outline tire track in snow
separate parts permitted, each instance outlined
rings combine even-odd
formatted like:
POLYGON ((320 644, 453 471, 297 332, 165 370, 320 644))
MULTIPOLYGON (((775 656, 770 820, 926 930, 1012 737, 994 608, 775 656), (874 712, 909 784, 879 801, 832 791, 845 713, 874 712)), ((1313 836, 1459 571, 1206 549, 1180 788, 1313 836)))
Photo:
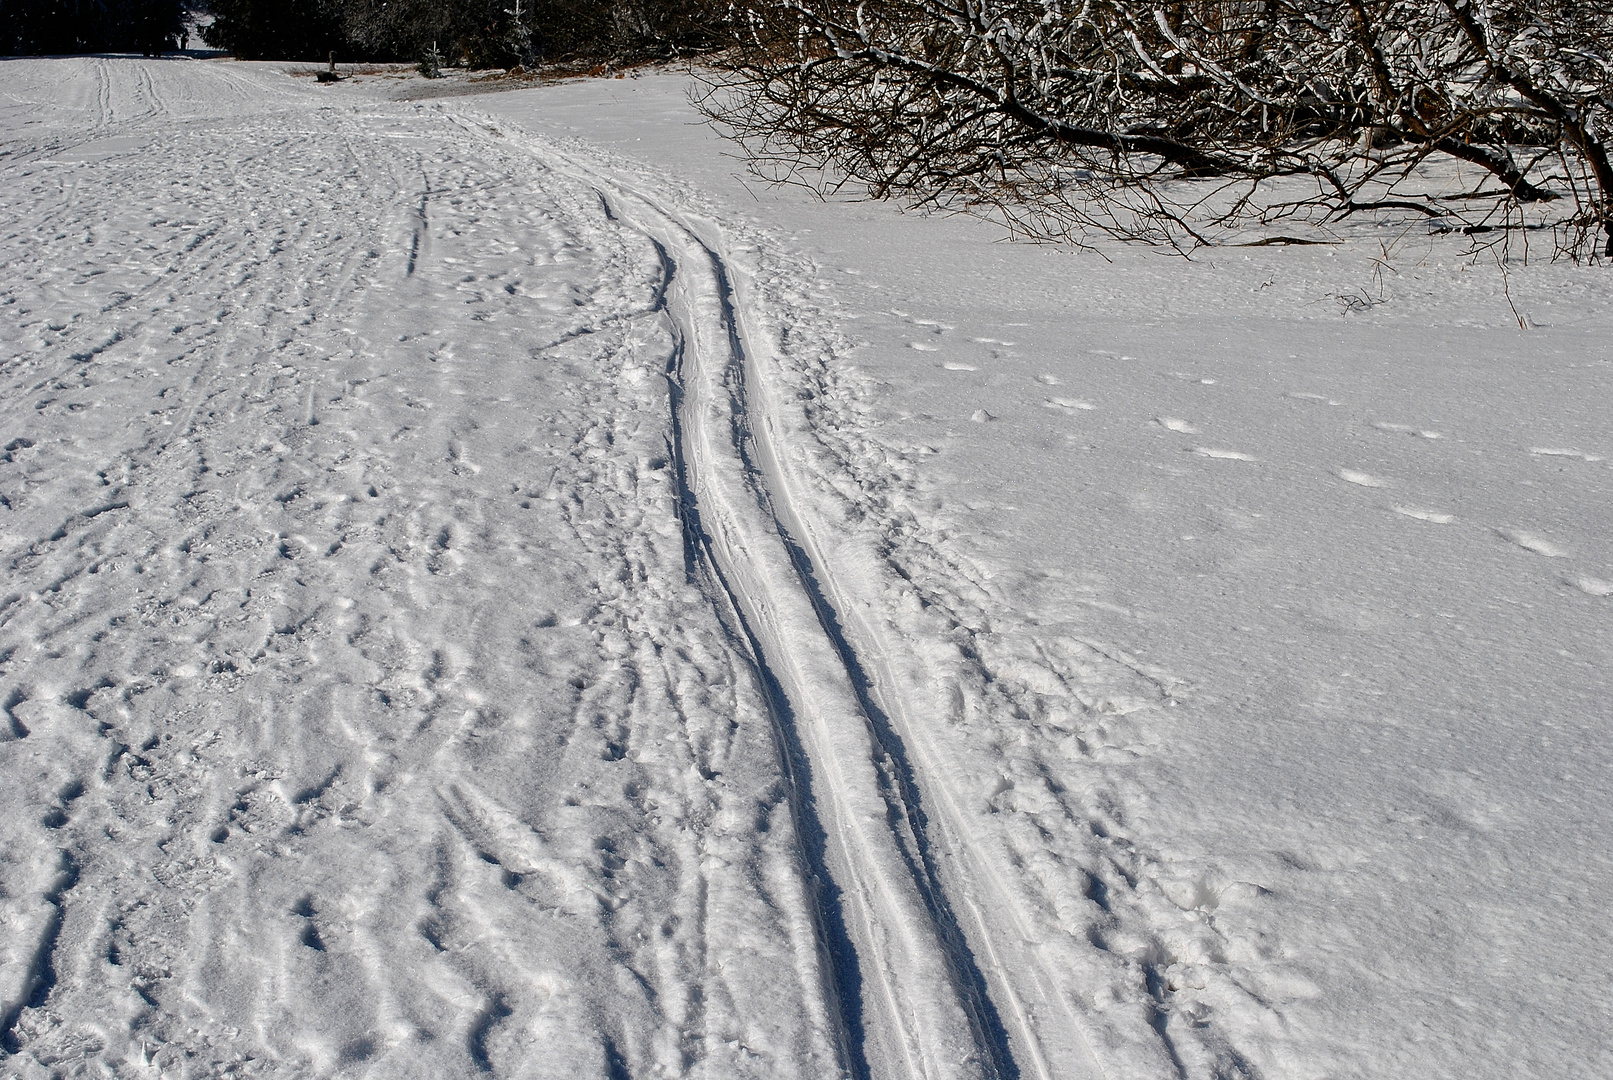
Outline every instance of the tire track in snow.
POLYGON ((673 386, 680 492, 691 560, 697 554, 739 623, 767 687, 787 752, 801 754, 804 770, 789 769, 808 836, 819 831, 825 846, 813 873, 828 876, 819 896, 821 926, 840 984, 830 991, 838 1000, 851 1072, 859 1076, 1016 1077, 1020 1074, 987 984, 943 887, 930 845, 921 794, 901 740, 870 692, 870 683, 806 550, 794 537, 769 485, 762 437, 747 412, 747 356, 730 275, 722 256, 693 226, 647 197, 572 161, 561 159, 599 191, 611 214, 644 232, 665 260, 664 308, 679 344, 668 378, 673 386))

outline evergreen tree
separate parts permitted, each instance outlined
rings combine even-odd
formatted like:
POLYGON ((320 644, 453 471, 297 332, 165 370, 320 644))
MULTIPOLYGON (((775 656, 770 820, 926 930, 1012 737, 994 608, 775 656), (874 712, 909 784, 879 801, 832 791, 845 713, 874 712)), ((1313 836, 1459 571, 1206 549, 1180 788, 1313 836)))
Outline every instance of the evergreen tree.
POLYGON ((0 55, 43 55, 91 52, 142 52, 152 56, 173 47, 183 32, 184 11, 180 0, 0 0, 0 55))
POLYGON ((240 59, 305 60, 324 60, 333 51, 339 55, 352 56, 353 49, 342 28, 341 13, 335 0, 209 0, 214 22, 202 32, 203 39, 211 46, 226 50, 240 59))
POLYGON ((710 14, 716 8, 711 0, 523 0, 518 10, 515 0, 339 0, 345 32, 353 42, 375 53, 413 60, 436 48, 452 63, 473 67, 506 66, 542 59, 666 56, 708 47, 716 42, 710 14))
MULTIPOLYGON (((718 0, 466 0, 192 0, 210 9, 215 21, 201 32, 204 42, 243 59, 322 61, 332 52, 345 59, 419 60, 431 53, 456 66, 499 67, 545 59, 583 58, 606 59, 670 56, 715 45, 718 0)), ((0 53, 50 54, 91 51, 160 52, 183 33, 183 0, 0 0, 0 53)))

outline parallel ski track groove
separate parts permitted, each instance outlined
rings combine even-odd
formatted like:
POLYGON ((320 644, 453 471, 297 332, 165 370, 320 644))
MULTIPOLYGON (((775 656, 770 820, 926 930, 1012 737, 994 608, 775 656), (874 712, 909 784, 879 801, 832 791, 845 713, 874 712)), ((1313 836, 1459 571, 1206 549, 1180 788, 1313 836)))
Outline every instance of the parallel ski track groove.
MULTIPOLYGON (((960 996, 985 1075, 996 1080, 1016 1080, 1021 1075, 986 981, 946 895, 929 841, 919 785, 899 734, 872 696, 870 679, 852 647, 805 551, 785 525, 752 448, 759 436, 749 421, 745 379, 748 355, 738 317, 736 293, 724 258, 697 231, 651 199, 629 189, 628 193, 684 235, 702 252, 716 278, 723 329, 727 335, 729 369, 735 374, 732 405, 733 443, 760 508, 784 545, 797 579, 850 683, 877 752, 888 821, 898 849, 926 909, 954 986, 960 996)), ((796 733, 787 696, 723 571, 710 536, 701 525, 696 486, 689 473, 681 417, 684 394, 682 370, 688 355, 674 317, 669 319, 679 340, 668 367, 677 488, 687 547, 691 533, 726 605, 738 621, 768 695, 775 722, 791 756, 798 756, 804 769, 787 768, 787 780, 795 790, 792 803, 801 809, 804 838, 823 831, 811 809, 810 762, 796 733)), ((846 975, 858 969, 839 905, 832 902, 839 891, 829 877, 819 849, 807 852, 819 889, 819 926, 833 955, 841 1017, 852 1070, 860 1078, 870 1074, 862 1049, 862 1019, 846 975)), ((677 269, 665 244, 642 228, 662 260, 661 307, 677 269)), ((612 208, 609 195, 585 167, 577 168, 595 188, 610 217, 623 220, 612 208)))
POLYGON ((783 540, 800 585, 811 602, 821 628, 845 670, 882 761, 891 829, 909 872, 922 896, 973 1028, 973 1038, 989 1068, 988 1076, 1014 1080, 1019 1074, 1002 1021, 992 1001, 985 978, 952 909, 936 867, 921 791, 902 739, 872 695, 872 683, 846 635, 837 612, 820 583, 810 557, 773 504, 773 494, 765 481, 765 473, 749 448, 759 437, 750 419, 745 373, 747 353, 739 326, 736 295, 725 263, 718 252, 689 230, 713 264, 721 294, 723 316, 737 372, 735 420, 736 425, 735 448, 752 480, 758 503, 783 540))
MULTIPOLYGON (((687 581, 720 599, 717 616, 763 687, 769 715, 779 746, 793 828, 801 841, 803 858, 810 878, 815 933, 822 949, 821 962, 832 977, 823 989, 837 1024, 836 1038, 844 1072, 858 1080, 871 1080, 864 1047, 864 1024, 861 1012, 861 976, 852 939, 846 929, 839 891, 827 864, 827 833, 814 811, 810 758, 799 739, 787 694, 766 661, 759 637, 749 623, 716 554, 712 536, 704 528, 687 461, 682 417, 685 397, 682 373, 686 342, 679 323, 667 310, 667 296, 677 272, 677 263, 660 239, 646 235, 658 256, 662 272, 653 301, 653 308, 666 314, 675 345, 663 371, 669 392, 670 430, 669 449, 675 486, 675 509, 681 525, 687 581)), ((615 211, 607 193, 598 192, 605 214, 613 221, 631 228, 615 211)))

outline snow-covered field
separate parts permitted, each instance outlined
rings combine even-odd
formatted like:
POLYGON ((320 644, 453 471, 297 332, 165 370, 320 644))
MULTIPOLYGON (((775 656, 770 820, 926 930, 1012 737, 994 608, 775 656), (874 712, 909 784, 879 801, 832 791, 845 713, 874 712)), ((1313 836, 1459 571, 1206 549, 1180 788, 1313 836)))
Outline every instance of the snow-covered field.
POLYGON ((1613 892, 1613 284, 1606 269, 1462 259, 1460 241, 1364 223, 1334 247, 1219 249, 1195 258, 1003 244, 991 225, 757 188, 688 104, 680 74, 412 100, 428 83, 373 77, 322 87, 275 64, 89 59, 0 61, 0 1048, 3 1076, 1136 1078, 1591 1077, 1613 1074, 1606 905, 1613 892))

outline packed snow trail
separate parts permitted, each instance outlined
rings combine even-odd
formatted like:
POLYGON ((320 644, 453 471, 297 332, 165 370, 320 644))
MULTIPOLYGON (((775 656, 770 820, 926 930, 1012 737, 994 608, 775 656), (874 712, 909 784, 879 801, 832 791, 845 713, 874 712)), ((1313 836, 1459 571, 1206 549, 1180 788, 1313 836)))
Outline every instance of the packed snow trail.
POLYGON ((1001 1076, 1013 1073, 1012 1057, 972 956, 957 929, 925 848, 915 789, 897 740, 866 695, 859 668, 816 584, 814 570, 779 518, 768 481, 778 475, 757 460, 771 456, 749 407, 747 357, 734 294, 723 258, 690 224, 638 192, 596 177, 618 214, 655 237, 668 273, 666 304, 678 343, 672 374, 681 392, 674 403, 686 491, 686 517, 746 632, 767 683, 778 688, 773 704, 785 745, 800 748, 826 797, 814 801, 828 835, 827 863, 855 911, 832 913, 836 929, 850 925, 846 966, 862 961, 861 982, 878 983, 877 993, 856 996, 844 971, 839 993, 874 1015, 853 1017, 852 1067, 884 1076, 1001 1076), (870 1026, 872 1047, 860 1044, 870 1026))
MULTIPOLYGON (((1220 949, 1219 933, 1162 895, 1154 877, 1165 872, 1127 830, 1099 762, 1127 719, 1171 702, 1154 672, 1097 644, 1014 633, 1008 612, 970 610, 984 586, 912 518, 886 447, 839 443, 858 426, 835 412, 857 401, 832 359, 843 343, 801 292, 812 270, 770 253, 776 239, 669 204, 668 187, 687 206, 700 198, 623 160, 572 165, 676 257, 703 314, 683 336, 704 343, 679 370, 706 375, 695 416, 711 415, 693 454, 716 494, 703 500, 744 542, 714 545, 738 608, 759 610, 758 624, 788 627, 756 647, 791 687, 783 713, 802 713, 825 733, 809 744, 811 766, 838 778, 824 814, 831 818, 866 795, 869 769, 885 807, 886 829, 842 839, 841 880, 881 882, 861 902, 885 913, 886 928, 869 927, 855 947, 866 984, 884 987, 861 1000, 888 1031, 924 1046, 922 1010, 963 1009, 979 1068, 1004 1075, 1076 1077, 1254 1075, 1257 1070, 1199 1010, 1173 1023, 1166 1006, 1181 923, 1189 920, 1191 948, 1220 949), (965 784, 1000 769, 1021 773, 1022 794, 983 815, 965 784), (930 958, 892 955, 884 944, 892 926, 907 928, 909 948, 929 948, 930 958), (1026 716, 1049 728, 1031 754, 999 745, 1026 742, 1026 716), (912 1000, 916 987, 949 987, 957 1003, 912 1000), (948 981, 913 981, 926 961, 948 981), (1069 728, 1086 729, 1072 768, 1069 728), (973 626, 991 627, 972 644, 953 644, 973 626)), ((945 1067, 916 1053, 895 1054, 872 1039, 876 1075, 945 1067)), ((499 138, 523 138, 483 117, 476 125, 499 138)), ((554 143, 542 139, 538 152, 563 159, 554 143)), ((857 889, 845 922, 856 927, 857 889)))

